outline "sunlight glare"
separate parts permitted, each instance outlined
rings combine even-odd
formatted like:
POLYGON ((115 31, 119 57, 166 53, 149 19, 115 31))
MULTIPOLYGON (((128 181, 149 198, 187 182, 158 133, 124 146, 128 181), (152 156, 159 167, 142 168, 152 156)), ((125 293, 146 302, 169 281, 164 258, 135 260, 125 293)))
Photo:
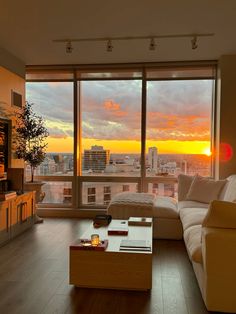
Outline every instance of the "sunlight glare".
POLYGON ((211 156, 212 154, 211 150, 209 149, 211 148, 205 148, 203 152, 206 156, 211 156))

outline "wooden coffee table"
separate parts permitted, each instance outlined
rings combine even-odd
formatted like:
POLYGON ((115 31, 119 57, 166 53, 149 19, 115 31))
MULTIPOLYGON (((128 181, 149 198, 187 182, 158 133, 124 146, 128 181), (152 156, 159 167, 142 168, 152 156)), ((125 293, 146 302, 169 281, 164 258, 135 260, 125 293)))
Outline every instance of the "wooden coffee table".
MULTIPOLYGON (((139 290, 147 290, 152 288, 152 226, 128 226, 129 231, 127 236, 108 235, 107 231, 108 227, 103 227, 95 229, 92 224, 81 237, 83 239, 90 239, 91 235, 95 233, 99 234, 101 240, 108 239, 109 243, 106 251, 94 251, 80 250, 76 249, 75 245, 70 245, 70 284, 80 287, 95 288, 139 290), (120 243, 122 239, 133 240, 148 240, 151 244, 151 251, 119 251, 120 243)), ((115 224, 123 222, 125 220, 113 220, 111 224, 115 224)))

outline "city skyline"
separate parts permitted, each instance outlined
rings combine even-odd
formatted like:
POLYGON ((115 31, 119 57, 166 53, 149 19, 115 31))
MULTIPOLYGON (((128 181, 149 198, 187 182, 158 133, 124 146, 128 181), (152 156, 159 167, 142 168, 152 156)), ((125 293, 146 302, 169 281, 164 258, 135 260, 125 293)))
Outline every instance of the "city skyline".
MULTIPOLYGON (((159 154, 157 148, 152 147, 146 155, 146 177, 157 178, 157 181, 148 183, 148 191, 157 195, 161 195, 177 197, 177 181, 169 182, 158 182, 160 176, 168 177, 177 178, 180 173, 191 175, 198 174, 202 176, 211 176, 211 158, 205 155, 183 154, 159 154)), ((139 154, 111 154, 109 159, 109 153, 101 147, 94 146, 82 156, 82 175, 88 176, 131 177, 141 177, 141 163, 139 154)), ((35 175, 43 175, 45 183, 43 190, 45 193, 44 203, 62 203, 71 204, 72 198, 72 181, 67 179, 64 181, 47 181, 46 177, 51 175, 56 176, 73 176, 74 163, 73 161, 74 157, 72 153, 48 153, 44 162, 35 170, 35 175)), ((115 194, 124 191, 137 192, 138 187, 137 183, 123 182, 97 182, 95 178, 93 181, 89 182, 84 181, 82 185, 83 191, 82 196, 84 204, 102 204, 106 205, 115 194)), ((26 177, 30 175, 30 168, 28 165, 25 172, 26 177)))

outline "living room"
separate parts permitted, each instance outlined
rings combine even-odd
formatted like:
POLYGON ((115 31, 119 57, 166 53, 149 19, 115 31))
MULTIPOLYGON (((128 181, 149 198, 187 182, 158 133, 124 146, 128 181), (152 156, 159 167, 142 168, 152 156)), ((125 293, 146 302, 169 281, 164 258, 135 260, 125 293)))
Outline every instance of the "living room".
MULTIPOLYGON (((34 224, 26 219, 27 206, 20 209, 24 228, 12 229, 12 239, 9 235, 12 217, 5 206, 1 213, 2 227, 1 269, 0 289, 2 297, 0 308, 3 313, 107 313, 113 311, 124 313, 209 313, 207 311, 236 312, 233 302, 222 301, 223 307, 214 307, 216 302, 211 303, 204 294, 192 268, 184 242, 175 235, 170 236, 169 230, 177 230, 165 216, 153 217, 152 289, 147 292, 77 288, 69 284, 69 246, 87 230, 96 214, 106 214, 107 207, 118 193, 149 193, 173 199, 178 199, 178 175, 200 176, 222 181, 236 173, 236 166, 233 153, 236 149, 234 116, 236 53, 234 38, 235 13, 236 7, 234 1, 201 1, 195 4, 184 1, 175 4, 169 1, 138 3, 132 1, 115 3, 107 2, 97 4, 72 2, 69 7, 65 1, 59 3, 4 3, 1 10, 0 53, 0 121, 7 130, 7 143, 5 152, 5 174, 8 168, 19 172, 18 183, 30 177, 30 167, 16 157, 15 151, 17 144, 15 136, 17 125, 16 113, 23 109, 25 102, 33 103, 33 110, 43 118, 48 132, 46 158, 34 171, 35 182, 43 181, 42 193, 35 207, 38 216, 43 218, 43 224, 34 224), (163 224, 155 230, 155 219, 163 224)), ((182 222, 177 215, 178 225, 183 239, 182 222)), ((31 198, 20 201, 30 204, 35 196, 29 192, 31 198)), ((219 294, 211 298, 220 299, 219 294)))

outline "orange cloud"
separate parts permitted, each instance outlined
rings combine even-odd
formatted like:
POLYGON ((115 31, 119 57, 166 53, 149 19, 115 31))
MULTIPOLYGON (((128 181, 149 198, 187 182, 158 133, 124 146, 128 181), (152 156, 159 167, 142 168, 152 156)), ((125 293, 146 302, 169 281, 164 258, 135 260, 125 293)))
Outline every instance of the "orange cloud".
POLYGON ((194 140, 204 140, 209 141, 210 137, 210 117, 203 115, 167 114, 159 112, 147 112, 147 133, 148 139, 157 140, 194 140))
POLYGON ((112 112, 113 116, 120 117, 128 116, 126 115, 129 114, 125 111, 122 111, 120 107, 120 104, 115 103, 111 100, 106 100, 103 105, 104 109, 110 112, 112 112))
POLYGON ((104 103, 104 108, 107 110, 115 111, 120 110, 120 104, 115 103, 111 100, 106 100, 104 103))

